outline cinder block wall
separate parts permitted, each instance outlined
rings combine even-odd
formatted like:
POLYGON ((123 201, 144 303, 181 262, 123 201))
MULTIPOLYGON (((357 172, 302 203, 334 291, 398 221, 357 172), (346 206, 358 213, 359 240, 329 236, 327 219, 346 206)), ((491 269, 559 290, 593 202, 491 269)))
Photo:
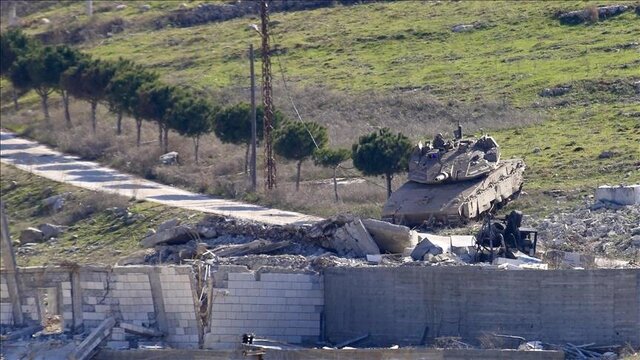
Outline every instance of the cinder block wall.
POLYGON ((13 315, 11 302, 5 277, 0 275, 0 324, 4 325, 8 325, 13 323, 13 315))
POLYGON ((441 268, 402 267, 398 268, 330 268, 325 271, 325 302, 326 334, 329 341, 337 342, 370 333, 369 342, 380 344, 419 344, 423 338, 430 339, 441 336, 460 336, 470 342, 477 342, 479 337, 488 332, 521 336, 527 339, 558 343, 634 344, 640 346, 640 270, 574 270, 542 271, 532 270, 510 271, 473 267, 441 268))
MULTIPOLYGON (((118 321, 155 328, 165 333, 165 341, 174 348, 198 348, 200 343, 200 325, 196 317, 197 312, 192 270, 190 266, 117 266, 112 268, 108 267, 86 267, 73 270, 59 267, 52 268, 34 267, 20 268, 18 277, 21 294, 20 303, 25 322, 30 323, 40 323, 42 318, 42 307, 38 305, 40 292, 44 289, 54 289, 53 293, 58 294, 56 314, 62 315, 64 327, 71 330, 77 324, 89 329, 94 328, 107 317, 112 316, 118 321), (74 314, 73 300, 77 297, 81 301, 74 314), (75 289, 72 274, 77 274, 79 280, 75 289)), ((0 324, 13 324, 11 304, 4 277, 0 276, 0 324)), ((121 341, 121 333, 115 335, 121 341)))
POLYGON ((222 266, 215 276, 215 285, 210 323, 210 330, 204 337, 204 348, 219 349, 228 349, 238 347, 243 333, 253 333, 259 338, 265 338, 292 343, 316 343, 320 336, 320 327, 324 301, 323 282, 321 276, 316 274, 263 272, 259 273, 228 269, 222 266))

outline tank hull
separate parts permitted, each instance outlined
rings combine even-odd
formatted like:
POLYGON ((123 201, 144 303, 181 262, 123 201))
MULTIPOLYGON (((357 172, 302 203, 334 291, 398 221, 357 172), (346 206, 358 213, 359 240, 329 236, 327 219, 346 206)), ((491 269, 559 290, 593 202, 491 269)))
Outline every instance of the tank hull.
POLYGON ((382 212, 382 219, 397 224, 412 226, 421 224, 425 221, 436 220, 448 223, 457 223, 462 222, 466 219, 473 219, 490 210, 493 204, 505 202, 521 189, 525 164, 521 159, 502 160, 499 165, 485 177, 459 182, 453 182, 437 184, 426 184, 410 181, 406 183, 393 193, 384 206, 382 212))

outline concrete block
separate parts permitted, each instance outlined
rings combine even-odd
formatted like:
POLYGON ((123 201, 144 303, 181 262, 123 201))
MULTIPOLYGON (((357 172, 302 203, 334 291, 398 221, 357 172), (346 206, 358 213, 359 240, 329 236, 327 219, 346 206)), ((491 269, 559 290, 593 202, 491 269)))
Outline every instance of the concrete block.
POLYGON ((601 201, 612 202, 621 205, 627 205, 640 204, 640 184, 634 184, 636 185, 622 186, 601 186, 596 189, 595 197, 597 201, 601 201))
POLYGON ((128 341, 122 341, 125 339, 118 341, 109 341, 106 343, 106 347, 112 350, 127 350, 131 347, 128 341))
POLYGON ((228 276, 228 280, 231 281, 256 281, 256 274, 254 273, 229 273, 228 276))

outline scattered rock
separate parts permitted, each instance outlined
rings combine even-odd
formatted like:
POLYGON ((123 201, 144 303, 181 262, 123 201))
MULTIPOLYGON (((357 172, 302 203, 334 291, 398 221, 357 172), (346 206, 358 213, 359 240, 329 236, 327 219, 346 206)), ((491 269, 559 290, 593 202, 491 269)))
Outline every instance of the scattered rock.
POLYGON ((472 24, 457 24, 459 25, 454 25, 451 29, 451 31, 458 33, 459 32, 466 32, 471 31, 475 29, 475 26, 472 24))
POLYGON ((55 212, 59 212, 63 208, 65 203, 65 199, 64 195, 55 195, 49 197, 42 200, 42 206, 46 209, 51 210, 55 212))
POLYGON ((43 236, 43 240, 47 240, 51 238, 58 237, 64 231, 64 227, 62 226, 45 223, 38 226, 38 228, 41 232, 43 236))
POLYGON ((609 5, 607 6, 600 6, 596 8, 591 8, 580 10, 567 12, 558 14, 558 18, 561 24, 566 25, 575 25, 583 23, 587 21, 591 21, 604 20, 611 17, 619 15, 631 9, 628 5, 609 5))
POLYGON ((547 88, 546 88, 539 93, 540 97, 554 97, 563 95, 567 93, 571 90, 571 86, 559 86, 561 87, 547 88))
POLYGON ((32 243, 41 242, 45 239, 44 238, 43 232, 38 229, 31 227, 28 228, 23 230, 22 230, 19 237, 21 245, 32 243))
POLYGON ((140 10, 144 12, 145 11, 149 11, 151 9, 151 5, 148 4, 144 4, 139 7, 140 10))
POLYGON ((617 155, 618 155, 618 153, 613 151, 603 151, 598 155, 598 159, 606 159, 611 158, 617 155))
POLYGON ((173 151, 160 156, 159 159, 161 164, 166 165, 172 165, 179 164, 179 156, 178 152, 173 151))
POLYGON ((118 10, 123 10, 127 8, 127 5, 123 4, 120 4, 116 6, 115 9, 118 10))
POLYGON ((47 18, 41 18, 40 20, 42 24, 49 24, 52 22, 47 18))
POLYGON ((532 152, 532 153, 536 154, 541 152, 541 149, 539 147, 535 147, 532 152))

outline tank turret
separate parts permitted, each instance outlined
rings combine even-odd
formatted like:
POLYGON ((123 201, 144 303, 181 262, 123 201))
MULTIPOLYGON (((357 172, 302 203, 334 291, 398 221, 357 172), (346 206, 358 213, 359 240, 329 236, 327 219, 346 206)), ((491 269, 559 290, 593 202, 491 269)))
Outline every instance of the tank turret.
POLYGON ((408 181, 390 196, 381 213, 383 220, 406 225, 418 225, 427 220, 436 219, 449 223, 453 223, 475 218, 488 211, 496 204, 505 203, 520 191, 523 181, 524 163, 521 159, 500 160, 500 148, 493 137, 486 135, 476 138, 463 138, 462 129, 458 124, 454 139, 449 140, 438 134, 430 141, 423 145, 419 143, 410 155, 408 181))

